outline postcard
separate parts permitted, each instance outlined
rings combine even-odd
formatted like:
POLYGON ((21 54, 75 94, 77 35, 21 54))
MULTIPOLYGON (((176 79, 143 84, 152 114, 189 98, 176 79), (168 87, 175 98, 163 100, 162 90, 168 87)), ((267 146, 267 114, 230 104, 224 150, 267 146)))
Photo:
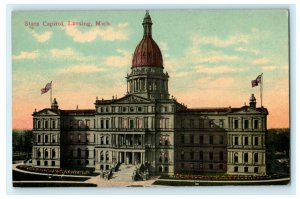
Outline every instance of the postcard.
POLYGON ((13 187, 140 187, 250 185, 287 185, 290 181, 289 70, 289 11, 285 9, 272 9, 220 10, 151 10, 87 11, 13 11, 12 16, 12 98, 13 153, 12 166, 13 187))

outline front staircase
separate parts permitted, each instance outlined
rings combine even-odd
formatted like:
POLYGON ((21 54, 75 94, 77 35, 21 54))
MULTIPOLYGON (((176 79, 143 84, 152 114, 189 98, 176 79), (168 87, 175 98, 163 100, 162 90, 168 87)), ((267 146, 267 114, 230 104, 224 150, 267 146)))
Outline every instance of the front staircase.
POLYGON ((132 177, 134 172, 135 171, 137 166, 135 165, 129 165, 121 164, 119 167, 119 168, 117 172, 113 172, 113 175, 111 179, 110 180, 110 181, 117 182, 125 182, 132 181, 132 177))

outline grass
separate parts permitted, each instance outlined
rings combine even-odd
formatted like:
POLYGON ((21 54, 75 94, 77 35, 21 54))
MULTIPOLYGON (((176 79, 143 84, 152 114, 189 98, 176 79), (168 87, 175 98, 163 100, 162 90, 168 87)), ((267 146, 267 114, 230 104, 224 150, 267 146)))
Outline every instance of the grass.
POLYGON ((57 176, 45 175, 41 175, 25 173, 17 171, 13 171, 13 181, 84 181, 88 179, 89 179, 89 177, 83 178, 85 177, 71 177, 61 176, 63 177, 57 176))

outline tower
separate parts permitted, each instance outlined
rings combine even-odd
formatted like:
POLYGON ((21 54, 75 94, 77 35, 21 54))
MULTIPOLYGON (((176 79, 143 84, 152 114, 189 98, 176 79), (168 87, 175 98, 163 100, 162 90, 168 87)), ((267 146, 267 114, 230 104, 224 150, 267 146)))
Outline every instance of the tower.
POLYGON ((256 107, 256 99, 254 95, 255 94, 252 94, 249 101, 250 108, 251 108, 255 109, 256 107))
POLYGON ((127 77, 127 94, 133 94, 149 99, 169 99, 168 84, 168 80, 169 76, 167 72, 165 74, 164 71, 162 54, 160 49, 152 37, 152 21, 148 11, 147 10, 142 24, 144 29, 143 39, 140 41, 135 50, 132 61, 131 73, 127 77))

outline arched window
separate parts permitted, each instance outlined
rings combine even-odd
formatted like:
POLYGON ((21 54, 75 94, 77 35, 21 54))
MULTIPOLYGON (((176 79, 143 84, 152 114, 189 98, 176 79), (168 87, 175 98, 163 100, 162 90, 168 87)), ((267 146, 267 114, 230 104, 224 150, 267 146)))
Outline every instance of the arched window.
POLYGON ((77 155, 80 159, 81 155, 81 149, 79 147, 77 151, 77 155))
POLYGON ((159 168, 159 172, 162 173, 163 171, 163 167, 161 165, 159 168))
POLYGON ((182 151, 181 154, 181 159, 184 160, 184 151, 182 151))
POLYGON ((110 144, 109 141, 109 136, 106 136, 106 144, 109 145, 110 144))
POLYGON ((103 161, 104 159, 104 155, 102 150, 100 153, 100 161, 103 161))
POLYGON ((106 161, 109 161, 109 152, 107 150, 106 155, 106 161))
POLYGON ((56 153, 55 149, 52 149, 52 158, 55 158, 56 157, 56 153))
POLYGON ((165 138, 165 144, 166 146, 169 145, 169 141, 168 138, 165 138))
POLYGON ((238 153, 235 153, 234 156, 234 162, 237 163, 239 162, 238 153))
POLYGON ((49 153, 48 150, 45 150, 45 158, 48 158, 49 157, 49 153))
POLYGON ((40 149, 38 149, 37 154, 38 157, 41 157, 41 153, 40 149))
POLYGON ((248 153, 245 153, 244 156, 244 162, 247 163, 248 163, 248 153))
POLYGON ((168 153, 167 151, 164 155, 164 162, 166 162, 167 164, 168 160, 168 153))

